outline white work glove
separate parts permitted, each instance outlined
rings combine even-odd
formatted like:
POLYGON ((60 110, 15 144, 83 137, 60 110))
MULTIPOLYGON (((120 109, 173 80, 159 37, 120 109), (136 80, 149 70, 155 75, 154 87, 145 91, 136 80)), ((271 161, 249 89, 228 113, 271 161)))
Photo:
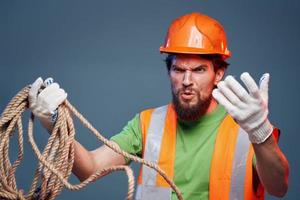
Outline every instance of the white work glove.
POLYGON ((244 72, 240 77, 243 82, 247 88, 248 92, 237 82, 233 76, 227 76, 224 81, 220 81, 217 86, 217 89, 213 89, 213 96, 220 104, 224 106, 227 111, 244 130, 248 133, 250 141, 257 144, 264 142, 271 134, 273 130, 273 127, 270 123, 267 117, 268 115, 268 87, 269 79, 270 75, 267 73, 262 76, 260 80, 260 84, 259 88, 248 72, 244 72))
POLYGON ((47 78, 43 83, 43 80, 40 76, 31 86, 29 93, 28 100, 29 98, 29 107, 34 115, 39 118, 43 126, 51 133, 52 129, 53 129, 53 125, 56 120, 57 116, 57 109, 60 104, 67 98, 67 94, 64 90, 60 88, 58 83, 53 83, 53 79, 51 78, 47 78))

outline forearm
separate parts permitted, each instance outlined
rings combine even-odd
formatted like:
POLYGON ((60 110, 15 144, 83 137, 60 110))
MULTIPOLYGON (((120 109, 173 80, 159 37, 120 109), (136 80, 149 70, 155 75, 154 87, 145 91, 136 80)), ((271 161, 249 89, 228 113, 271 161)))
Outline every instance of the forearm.
MULTIPOLYGON (((89 151, 82 146, 79 142, 75 141, 74 144, 75 157, 72 172, 77 176, 80 181, 83 181, 98 170, 101 170, 105 168, 110 167, 117 165, 124 165, 126 164, 125 160, 123 156, 115 152, 111 149, 108 147, 104 145, 92 151, 89 151)), ((117 144, 111 141, 115 146, 119 147, 117 144)))
POLYGON ((75 154, 74 158, 74 162, 72 171, 77 177, 80 181, 83 181, 93 173, 94 173, 94 166, 95 164, 92 157, 90 152, 78 142, 75 139, 74 144, 74 154, 75 154))
MULTIPOLYGON (((80 181, 81 181, 85 180, 88 176, 94 172, 94 162, 90 152, 78 142, 74 139, 74 162, 73 166, 72 171, 77 177, 80 181)), ((54 126, 54 124, 50 122, 45 121, 41 121, 42 125, 46 128, 49 134, 51 134, 53 130, 54 126)))
MULTIPOLYGON (((77 177, 80 181, 84 181, 86 179, 98 170, 117 165, 124 165, 126 164, 125 160, 123 156, 115 152, 111 149, 105 145, 98 148, 92 151, 87 150, 87 149, 74 139, 74 162, 73 166, 72 171, 77 177)), ((48 131, 50 135, 53 132, 54 124, 50 122, 42 122, 43 125, 48 131)), ((116 147, 119 147, 115 142, 111 141, 116 147)))
POLYGON ((284 196, 287 193, 288 183, 289 166, 287 160, 279 148, 273 136, 270 136, 266 141, 260 144, 253 144, 254 149, 256 158, 256 167, 259 177, 261 181, 268 193, 275 196, 280 197, 284 196))

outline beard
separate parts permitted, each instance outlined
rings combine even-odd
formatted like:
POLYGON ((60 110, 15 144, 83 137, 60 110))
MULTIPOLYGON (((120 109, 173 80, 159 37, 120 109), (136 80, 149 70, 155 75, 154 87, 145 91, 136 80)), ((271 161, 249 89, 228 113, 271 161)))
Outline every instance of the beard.
POLYGON ((194 90, 195 94, 195 98, 197 98, 197 102, 193 104, 192 104, 188 102, 183 102, 180 98, 180 93, 184 91, 184 89, 179 89, 176 94, 172 89, 172 98, 175 110, 179 119, 183 121, 195 121, 201 118, 207 111, 209 107, 212 100, 212 96, 211 92, 210 95, 206 97, 202 97, 200 93, 199 92, 194 90))

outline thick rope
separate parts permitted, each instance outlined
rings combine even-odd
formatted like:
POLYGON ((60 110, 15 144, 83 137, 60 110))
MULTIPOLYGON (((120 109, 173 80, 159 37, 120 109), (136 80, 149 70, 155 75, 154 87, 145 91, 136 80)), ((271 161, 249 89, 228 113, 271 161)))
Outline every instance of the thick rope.
POLYGON ((47 199, 52 200, 56 198, 62 190, 65 187, 71 190, 78 190, 86 186, 90 183, 114 171, 124 170, 128 177, 128 191, 126 199, 128 200, 132 199, 134 191, 134 176, 131 168, 127 166, 115 166, 103 169, 97 171, 81 183, 75 185, 68 182, 68 179, 71 174, 74 161, 74 141, 75 131, 73 121, 69 113, 74 114, 83 124, 87 128, 101 141, 116 152, 132 160, 143 164, 156 170, 162 176, 175 192, 179 200, 183 199, 181 193, 173 181, 169 179, 163 170, 153 163, 127 153, 119 148, 100 134, 67 100, 58 107, 58 117, 44 150, 41 153, 35 142, 33 135, 33 124, 34 116, 31 114, 28 125, 28 132, 29 142, 33 150, 39 161, 38 165, 29 190, 25 195, 23 190, 18 190, 15 174, 17 168, 20 164, 23 158, 23 137, 22 114, 28 107, 28 97, 29 87, 25 87, 10 101, 1 116, 0 121, 0 198, 15 200, 18 199, 22 200, 37 199, 42 200, 47 199), (13 165, 9 160, 9 140, 16 131, 18 132, 18 156, 13 165))

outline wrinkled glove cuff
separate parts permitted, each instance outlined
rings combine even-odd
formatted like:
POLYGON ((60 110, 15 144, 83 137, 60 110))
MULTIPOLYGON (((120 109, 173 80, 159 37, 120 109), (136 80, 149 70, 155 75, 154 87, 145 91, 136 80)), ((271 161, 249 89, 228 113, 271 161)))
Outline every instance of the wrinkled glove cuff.
POLYGON ((51 116, 40 116, 39 119, 44 128, 46 128, 51 135, 55 122, 56 122, 58 117, 58 113, 57 109, 56 109, 51 116))
POLYGON ((258 144, 262 143, 269 138, 273 131, 273 127, 267 118, 266 121, 260 126, 254 130, 248 133, 249 137, 249 139, 251 142, 252 143, 258 144))

